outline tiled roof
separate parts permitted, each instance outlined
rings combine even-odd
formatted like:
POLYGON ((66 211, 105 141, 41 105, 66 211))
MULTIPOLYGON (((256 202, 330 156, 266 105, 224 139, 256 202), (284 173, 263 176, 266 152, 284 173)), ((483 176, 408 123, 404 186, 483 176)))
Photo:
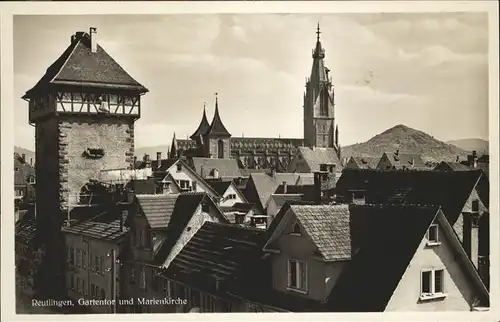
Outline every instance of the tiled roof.
MULTIPOLYGON (((314 189, 314 185, 287 185, 287 189, 286 194, 301 194, 305 195, 310 194, 312 189, 314 189)), ((285 194, 284 188, 284 184, 282 184, 278 186, 274 192, 274 194, 285 194)))
POLYGON ((384 153, 387 157, 392 166, 398 169, 405 167, 408 168, 427 168, 421 157, 421 155, 417 154, 401 153, 399 152, 397 153, 384 153))
POLYGON ((455 162, 449 162, 443 161, 437 165, 437 166, 433 169, 443 171, 441 170, 460 171, 468 171, 472 169, 468 166, 461 163, 455 162))
POLYGON ((313 185, 314 183, 314 174, 312 173, 300 173, 299 178, 295 184, 298 185, 313 185))
POLYGON ((240 169, 241 176, 244 177, 249 177, 251 174, 256 173, 265 173, 270 174, 271 172, 271 170, 269 169, 240 169))
POLYGON ((232 181, 212 181, 207 183, 222 197, 229 187, 231 185, 232 181))
POLYGON ((192 283, 202 283, 211 281, 215 286, 215 278, 221 281, 229 281, 227 285, 231 286, 230 282, 251 269, 253 263, 260 258, 262 251, 262 247, 265 241, 265 231, 226 224, 206 222, 189 241, 175 258, 167 269, 166 274, 171 276, 186 275, 192 283))
POLYGON ((300 174, 298 173, 274 173, 273 177, 276 181, 277 183, 281 184, 284 182, 285 182, 290 185, 295 185, 299 179, 300 178, 300 174))
POLYGON ((138 202, 140 211, 144 214, 147 219, 149 226, 153 229, 165 229, 169 224, 177 199, 179 195, 136 195, 138 202))
POLYGON ((300 223, 307 234, 315 244, 323 258, 328 261, 347 260, 351 258, 351 241, 349 221, 349 209, 347 205, 291 205, 290 208, 300 223))
POLYGON ((197 209, 204 198, 208 198, 206 194, 202 192, 187 192, 179 194, 173 206, 169 220, 166 227, 167 229, 167 237, 164 243, 160 247, 158 252, 155 256, 154 261, 160 266, 167 258, 172 248, 175 244, 197 209))
POLYGON ((14 153, 14 170, 18 168, 18 171, 14 171, 14 182, 15 186, 19 186, 26 185, 28 180, 30 176, 35 176, 35 168, 29 164, 21 160, 21 156, 20 156, 16 153, 14 153))
POLYGON ((336 149, 332 148, 316 148, 312 149, 308 147, 298 147, 300 153, 302 157, 309 167, 311 172, 320 171, 320 164, 336 164, 336 169, 340 170, 342 167, 341 161, 339 160, 336 149))
POLYGON ((201 136, 207 132, 210 126, 210 125, 208 122, 206 115, 206 110, 204 107, 202 119, 196 131, 192 134, 190 138, 193 140, 196 140, 200 138, 200 136, 201 136))
POLYGON ((127 217, 126 215, 123 215, 122 221, 122 225, 120 228, 120 219, 109 220, 109 214, 104 214, 104 215, 85 221, 76 223, 66 227, 63 227, 62 231, 66 233, 70 233, 78 235, 90 237, 102 240, 106 240, 110 241, 115 240, 124 236, 128 233, 129 229, 125 224, 127 217))
POLYGON ((380 160, 380 158, 376 157, 364 157, 352 156, 354 157, 350 157, 355 161, 359 168, 364 169, 376 169, 378 164, 380 160))
POLYGON ((36 219, 33 212, 30 212, 26 214, 15 223, 15 236, 16 242, 29 243, 36 242, 37 232, 37 224, 36 219))
POLYGON ((163 172, 168 170, 178 159, 176 158, 168 158, 166 159, 161 159, 161 165, 159 168, 157 165, 157 160, 152 160, 151 165, 154 172, 163 172))
POLYGON ((452 225, 456 222, 465 203, 477 183, 481 193, 480 197, 484 204, 489 205, 489 185, 488 180, 481 170, 461 171, 436 171, 432 170, 422 171, 413 171, 393 170, 386 171, 345 169, 337 183, 337 195, 348 197, 353 190, 362 190, 366 191, 365 199, 367 203, 380 204, 391 202, 415 204, 437 205, 442 207, 444 214, 452 225))
POLYGON ((191 161, 195 170, 197 174, 203 177, 213 175, 214 169, 217 169, 220 177, 240 177, 241 173, 236 161, 237 160, 231 159, 202 158, 193 157, 191 161))
POLYGON ((62 84, 79 86, 108 87, 131 90, 144 93, 148 91, 144 86, 140 84, 129 75, 101 46, 97 45, 97 51, 92 53, 90 47, 90 37, 88 33, 82 32, 76 32, 76 38, 64 52, 47 70, 45 74, 35 86, 25 94, 30 98, 32 91, 42 90, 53 85, 62 84))
POLYGON ((273 178, 268 175, 264 173, 255 173, 250 176, 250 180, 247 186, 244 194, 246 198, 249 202, 254 203, 263 210, 265 209, 267 202, 269 198, 275 191, 279 184, 273 178))
POLYGON ((352 238, 355 246, 353 258, 348 262, 327 299, 327 311, 356 312, 377 312, 384 311, 387 304, 394 292, 423 238, 429 226, 433 221, 438 212, 438 207, 398 206, 375 206, 371 205, 359 206, 350 205, 352 238))

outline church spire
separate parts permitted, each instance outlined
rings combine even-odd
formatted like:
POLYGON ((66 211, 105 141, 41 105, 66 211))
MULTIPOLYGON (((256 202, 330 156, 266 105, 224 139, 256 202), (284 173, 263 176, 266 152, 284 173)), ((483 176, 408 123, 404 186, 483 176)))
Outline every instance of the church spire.
POLYGON ((320 25, 318 21, 317 28, 317 32, 316 30, 317 37, 316 46, 313 52, 313 58, 316 59, 323 59, 325 56, 325 52, 321 45, 320 38, 321 31, 320 30, 320 25))
POLYGON ((193 140, 198 140, 200 137, 202 135, 207 132, 207 131, 210 126, 210 125, 208 122, 206 115, 206 103, 204 103, 203 109, 203 113, 201 121, 197 129, 190 137, 193 140))
POLYGON ((215 111, 213 119, 211 124, 207 131, 204 135, 221 136, 231 136, 231 135, 225 127, 223 123, 219 114, 218 103, 218 93, 215 93, 215 111))

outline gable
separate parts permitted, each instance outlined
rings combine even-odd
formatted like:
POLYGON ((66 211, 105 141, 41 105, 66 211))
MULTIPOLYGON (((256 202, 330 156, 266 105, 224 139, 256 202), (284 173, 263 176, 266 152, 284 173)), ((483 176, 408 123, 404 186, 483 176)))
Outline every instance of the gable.
POLYGON ((387 305, 386 311, 470 311, 472 306, 485 296, 482 286, 478 284, 477 278, 472 277, 470 272, 475 270, 470 262, 460 254, 461 247, 456 236, 452 233, 451 228, 441 213, 433 222, 438 225, 439 246, 428 246, 425 236, 421 241, 414 255, 387 305), (443 270, 444 288, 445 297, 436 299, 421 299, 421 272, 433 269, 438 270, 443 270))
POLYGON ((236 194, 237 196, 236 202, 243 203, 247 203, 247 201, 246 199, 239 189, 238 190, 234 183, 231 183, 231 184, 227 189, 224 194, 224 197, 231 194, 236 194))
POLYGON ((196 172, 183 162, 179 160, 167 169, 167 174, 163 181, 169 176, 175 180, 173 181, 182 180, 186 180, 192 182, 196 182, 196 192, 204 192, 208 193, 214 197, 218 197, 220 195, 216 191, 209 186, 196 172), (178 169, 178 164, 182 165, 179 171, 178 169))

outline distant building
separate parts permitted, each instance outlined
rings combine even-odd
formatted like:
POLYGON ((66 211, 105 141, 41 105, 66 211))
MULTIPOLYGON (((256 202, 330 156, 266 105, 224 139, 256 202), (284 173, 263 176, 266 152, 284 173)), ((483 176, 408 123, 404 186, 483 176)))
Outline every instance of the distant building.
MULTIPOLYGON (((274 169, 278 172, 285 172, 290 171, 289 164, 297 153, 300 147, 309 148, 316 147, 326 149, 333 155, 338 168, 340 165, 340 147, 338 142, 339 134, 338 128, 335 123, 335 114, 334 91, 329 69, 324 64, 325 53, 320 40, 320 30, 318 25, 316 45, 312 53, 313 62, 310 76, 306 80, 306 88, 303 97, 303 139, 281 138, 236 137, 231 135, 223 123, 220 115, 218 98, 216 95, 215 106, 215 112, 211 123, 208 122, 205 109, 198 127, 188 139, 179 139, 174 135, 172 141, 170 154, 171 158, 183 156, 225 159, 231 158, 236 160, 240 169, 274 169)), ((310 172, 318 170, 311 170, 297 170, 297 172, 310 172)))
POLYGON ((359 157, 351 156, 348 160, 345 165, 345 168, 354 169, 376 169, 379 162, 380 162, 380 158, 372 157, 359 157))
POLYGON ((401 153, 398 149, 393 153, 384 153, 381 158, 376 168, 380 170, 389 170, 394 169, 398 170, 405 169, 412 169, 417 170, 419 169, 424 170, 428 169, 424 162, 419 154, 415 154, 401 153))
POLYGON ((36 182, 35 177, 35 169, 31 162, 29 165, 26 161, 26 157, 25 154, 19 155, 16 153, 14 153, 14 196, 15 208, 18 209, 20 208, 25 209, 28 202, 35 200, 35 186, 36 182))

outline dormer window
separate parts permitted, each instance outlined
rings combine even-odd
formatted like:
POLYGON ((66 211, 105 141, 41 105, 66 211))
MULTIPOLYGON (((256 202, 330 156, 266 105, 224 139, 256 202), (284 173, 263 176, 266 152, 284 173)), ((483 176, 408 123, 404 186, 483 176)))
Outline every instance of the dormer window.
POLYGON ((433 224, 429 226, 426 236, 427 241, 427 245, 433 246, 434 245, 438 245, 440 244, 439 239, 439 227, 437 224, 433 224))
POLYGON ((295 223, 293 227, 292 235, 299 236, 301 236, 301 229, 299 224, 297 223, 295 223))

